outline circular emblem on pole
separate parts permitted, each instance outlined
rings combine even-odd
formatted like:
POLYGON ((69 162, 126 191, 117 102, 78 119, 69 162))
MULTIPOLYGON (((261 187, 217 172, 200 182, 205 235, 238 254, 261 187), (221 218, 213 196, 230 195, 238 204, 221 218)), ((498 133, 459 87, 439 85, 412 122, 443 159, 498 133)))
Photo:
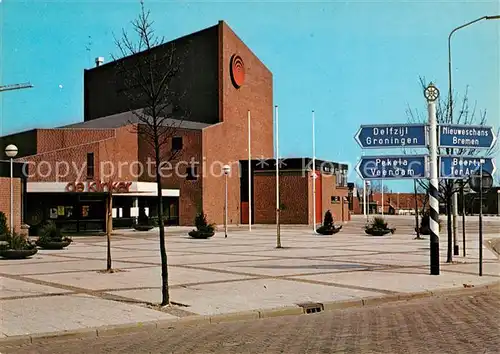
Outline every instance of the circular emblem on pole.
POLYGON ((245 79, 245 70, 244 63, 242 59, 239 55, 234 54, 231 58, 230 67, 230 71, 231 77, 233 84, 236 88, 240 88, 243 84, 245 79))
POLYGON ((437 87, 431 82, 428 86, 424 91, 424 95, 427 100, 433 102, 431 101, 435 101, 439 96, 439 91, 437 87))

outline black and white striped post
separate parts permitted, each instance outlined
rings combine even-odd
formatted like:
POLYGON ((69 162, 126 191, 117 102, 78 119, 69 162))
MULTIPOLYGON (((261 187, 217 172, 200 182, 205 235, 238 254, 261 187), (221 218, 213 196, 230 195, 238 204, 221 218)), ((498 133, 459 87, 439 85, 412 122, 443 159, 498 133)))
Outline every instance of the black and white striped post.
POLYGON ((438 168, 438 137, 436 111, 436 101, 439 96, 439 90, 431 82, 423 92, 428 104, 429 143, 430 163, 430 173, 428 194, 430 205, 430 275, 440 275, 439 252, 439 210, 438 193, 439 189, 438 168))

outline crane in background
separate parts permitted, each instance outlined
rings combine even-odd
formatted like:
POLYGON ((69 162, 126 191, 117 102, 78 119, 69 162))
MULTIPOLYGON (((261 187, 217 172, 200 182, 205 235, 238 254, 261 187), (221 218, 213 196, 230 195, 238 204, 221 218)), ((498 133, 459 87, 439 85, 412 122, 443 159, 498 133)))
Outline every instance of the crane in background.
POLYGON ((34 86, 30 83, 23 83, 19 84, 5 85, 0 85, 0 92, 6 91, 23 89, 27 88, 31 88, 34 86))

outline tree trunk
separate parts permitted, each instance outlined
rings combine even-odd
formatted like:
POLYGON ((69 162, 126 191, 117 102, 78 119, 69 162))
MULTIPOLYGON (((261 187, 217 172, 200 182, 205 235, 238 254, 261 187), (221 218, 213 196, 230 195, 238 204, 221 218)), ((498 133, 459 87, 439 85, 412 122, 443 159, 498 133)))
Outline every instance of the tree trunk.
POLYGON ((451 193, 447 193, 446 203, 447 217, 447 233, 448 237, 447 248, 447 263, 451 263, 452 261, 452 242, 453 236, 452 231, 451 202, 451 193))
POLYGON ((163 213, 162 188, 161 180, 160 167, 161 162, 160 157, 159 144, 156 142, 155 147, 156 177, 158 198, 157 200, 158 212, 158 219, 159 235, 160 243, 161 265, 162 287, 162 300, 161 305, 165 306, 170 304, 169 290, 168 279, 168 268, 166 248, 165 241, 165 235, 163 213))
POLYGON ((109 271, 112 269, 111 246, 111 239, 110 241, 112 230, 112 194, 108 192, 106 199, 106 225, 107 247, 107 266, 106 270, 109 271))

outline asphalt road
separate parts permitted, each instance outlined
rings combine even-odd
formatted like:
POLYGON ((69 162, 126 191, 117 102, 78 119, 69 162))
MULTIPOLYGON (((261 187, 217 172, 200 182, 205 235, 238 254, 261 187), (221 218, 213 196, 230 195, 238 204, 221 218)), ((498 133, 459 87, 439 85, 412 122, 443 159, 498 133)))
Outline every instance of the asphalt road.
POLYGON ((341 310, 316 314, 217 324, 207 324, 194 326, 176 325, 166 329, 96 338, 64 340, 51 340, 41 343, 15 347, 0 347, 0 353, 72 353, 219 353, 417 353, 497 353, 500 346, 500 293, 497 289, 486 291, 469 291, 454 295, 386 304, 381 306, 341 310))

